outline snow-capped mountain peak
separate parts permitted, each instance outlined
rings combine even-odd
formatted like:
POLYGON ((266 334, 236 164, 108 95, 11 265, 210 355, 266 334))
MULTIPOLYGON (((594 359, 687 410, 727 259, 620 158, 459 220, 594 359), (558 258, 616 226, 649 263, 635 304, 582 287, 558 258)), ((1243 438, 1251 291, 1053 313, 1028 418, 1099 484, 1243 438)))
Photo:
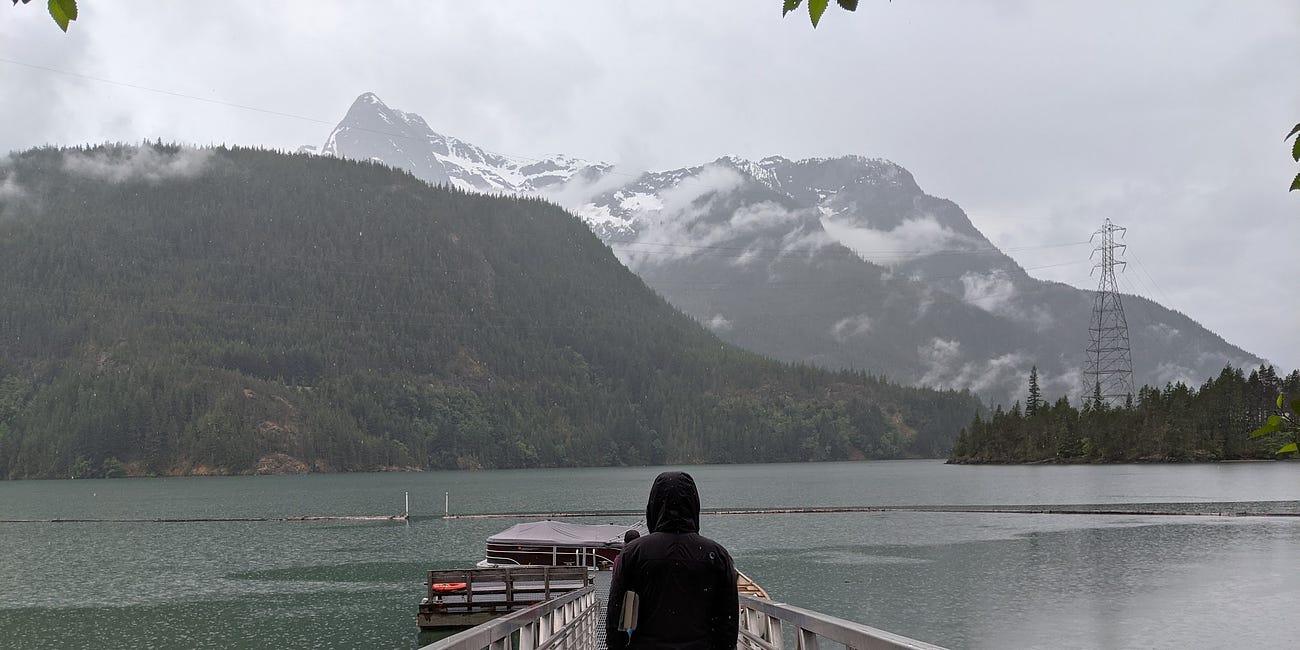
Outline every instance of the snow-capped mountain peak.
POLYGON ((609 167, 558 154, 541 160, 502 155, 486 150, 463 140, 434 131, 421 116, 391 108, 372 92, 366 92, 356 99, 345 117, 330 134, 321 150, 321 154, 364 160, 375 160, 406 170, 428 182, 477 192, 534 193, 554 185, 564 183, 584 169, 594 173, 609 167))
MULTIPOLYGON (((383 162, 430 182, 478 192, 534 194, 557 202, 584 220, 628 265, 678 307, 732 343, 787 361, 872 370, 911 383, 975 391, 998 401, 1017 399, 1032 366, 1047 389, 1062 394, 1079 389, 1084 363, 1084 328, 1092 300, 1086 291, 1037 280, 996 247, 975 226, 956 203, 924 193, 907 169, 889 160, 855 155, 801 159, 771 156, 756 161, 728 155, 703 165, 633 174, 561 154, 535 159, 502 155, 434 131, 420 116, 390 108, 372 92, 361 95, 326 141, 321 154, 383 162)), ((1251 365, 1262 361, 1224 341, 1184 316, 1137 297, 1125 298, 1141 308, 1130 321, 1137 383, 1195 380, 1216 374, 1224 364, 1251 365)))

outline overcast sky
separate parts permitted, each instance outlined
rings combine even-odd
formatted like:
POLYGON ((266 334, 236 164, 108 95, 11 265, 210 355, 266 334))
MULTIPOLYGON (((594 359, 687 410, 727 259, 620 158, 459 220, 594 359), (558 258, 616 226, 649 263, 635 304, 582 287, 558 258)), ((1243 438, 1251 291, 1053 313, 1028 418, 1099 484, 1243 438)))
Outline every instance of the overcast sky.
POLYGON ((1292 0, 1170 1, 863 0, 856 14, 831 7, 815 32, 804 15, 781 18, 780 0, 420 3, 292 1, 152 2, 81 2, 80 17, 64 35, 45 12, 44 2, 0 8, 0 150, 141 138, 293 148, 321 143, 358 94, 371 90, 393 107, 423 115, 433 128, 498 152, 531 157, 560 152, 647 170, 693 165, 725 155, 806 157, 857 154, 889 158, 909 169, 926 192, 955 200, 987 236, 1027 267, 1037 276, 1092 289, 1086 247, 1048 246, 1083 240, 1107 217, 1127 227, 1130 265, 1119 286, 1182 311, 1239 346, 1292 370, 1300 365, 1300 193, 1286 191, 1298 168, 1281 138, 1300 118, 1300 4, 1292 0), (182 96, 243 105, 237 108, 182 96))

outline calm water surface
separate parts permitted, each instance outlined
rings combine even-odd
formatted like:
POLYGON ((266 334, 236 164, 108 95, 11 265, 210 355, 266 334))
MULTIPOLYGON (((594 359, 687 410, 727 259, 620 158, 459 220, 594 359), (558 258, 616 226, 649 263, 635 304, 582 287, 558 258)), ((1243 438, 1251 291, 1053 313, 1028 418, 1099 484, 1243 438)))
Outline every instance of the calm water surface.
MULTIPOLYGON (((515 520, 441 520, 444 492, 450 492, 453 513, 640 509, 658 467, 309 476, 0 482, 0 519, 227 517, 395 514, 409 490, 414 518, 410 523, 278 522, 180 523, 0 523, 0 648, 411 648, 419 645, 414 619, 425 569, 467 567, 481 557, 483 540, 515 520)), ((951 647, 1138 648, 1300 648, 1300 633, 1290 619, 1300 602, 1300 518, 1248 518, 886 512, 882 513, 705 517, 703 532, 728 546, 740 567, 781 600, 951 647)), ((1189 511, 1300 510, 1300 463, 1099 466, 949 467, 935 461, 692 467, 706 508, 798 506, 1075 505, 1161 503, 1189 511)))

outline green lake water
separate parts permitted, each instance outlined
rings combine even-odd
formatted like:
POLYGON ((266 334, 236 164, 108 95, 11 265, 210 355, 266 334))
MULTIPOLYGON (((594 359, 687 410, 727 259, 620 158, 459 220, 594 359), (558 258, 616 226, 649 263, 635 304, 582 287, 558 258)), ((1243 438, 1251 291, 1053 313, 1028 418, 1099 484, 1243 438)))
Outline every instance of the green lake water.
MULTIPOLYGON (((481 558, 484 539, 518 520, 443 520, 444 492, 455 513, 627 510, 642 509, 651 480, 662 468, 605 468, 427 473, 0 482, 0 519, 109 519, 398 514, 409 491, 413 519, 405 522, 0 523, 0 648, 414 648, 421 643, 414 621, 426 569, 468 567, 481 558)), ((1300 518, 887 512, 850 514, 723 515, 704 517, 703 532, 729 547, 739 567, 765 586, 773 598, 953 648, 1297 648, 1300 634, 1292 619, 1300 600, 1300 518)), ((804 506, 1159 505, 1177 511, 1300 511, 1300 463, 991 467, 946 466, 936 460, 878 462, 692 467, 706 508, 804 506)))

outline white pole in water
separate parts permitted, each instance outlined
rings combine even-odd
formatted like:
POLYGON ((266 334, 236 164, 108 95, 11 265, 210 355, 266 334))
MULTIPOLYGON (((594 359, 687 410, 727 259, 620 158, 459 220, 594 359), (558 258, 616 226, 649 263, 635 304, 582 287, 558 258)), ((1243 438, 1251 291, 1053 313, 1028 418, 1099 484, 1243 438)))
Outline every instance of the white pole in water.
POLYGON ((450 514, 449 513, 449 492, 445 492, 445 516, 450 514))
POLYGON ((405 516, 409 519, 409 490, 405 494, 405 516))

